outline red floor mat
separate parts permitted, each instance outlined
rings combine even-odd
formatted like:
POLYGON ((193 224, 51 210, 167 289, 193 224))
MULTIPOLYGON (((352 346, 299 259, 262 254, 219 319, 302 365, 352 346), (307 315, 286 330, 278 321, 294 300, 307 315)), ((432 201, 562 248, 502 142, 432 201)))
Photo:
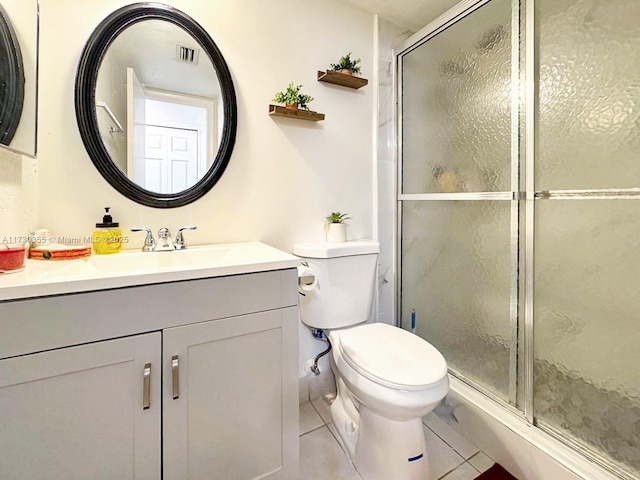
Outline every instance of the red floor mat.
POLYGON ((517 480, 516 478, 506 471, 503 467, 498 464, 494 464, 491 468, 480 475, 474 480, 517 480))

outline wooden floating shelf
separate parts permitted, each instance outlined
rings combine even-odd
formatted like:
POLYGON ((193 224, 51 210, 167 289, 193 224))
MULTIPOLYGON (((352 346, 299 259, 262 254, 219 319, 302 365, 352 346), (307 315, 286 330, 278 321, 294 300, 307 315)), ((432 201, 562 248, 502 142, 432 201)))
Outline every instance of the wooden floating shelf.
POLYGON ((367 79, 334 71, 329 70, 325 72, 321 71, 317 71, 317 80, 321 82, 329 83, 343 86, 355 89, 358 89, 368 84, 368 80, 367 79))
POLYGON ((269 115, 286 117, 293 118, 310 121, 321 121, 325 119, 325 114, 320 113, 312 111, 301 109, 293 109, 287 108, 283 106, 270 104, 269 107, 269 115))

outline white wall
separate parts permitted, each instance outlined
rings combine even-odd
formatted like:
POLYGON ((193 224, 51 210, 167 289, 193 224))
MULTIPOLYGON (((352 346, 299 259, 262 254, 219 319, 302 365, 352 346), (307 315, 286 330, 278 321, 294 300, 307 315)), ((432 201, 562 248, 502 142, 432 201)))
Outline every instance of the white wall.
POLYGON ((37 169, 36 160, 30 157, 8 151, 0 148, 0 243, 14 243, 11 237, 27 236, 30 230, 37 220, 36 209, 37 183, 37 169))
MULTIPOLYGON (((198 244, 260 240, 289 252, 295 242, 323 240, 323 218, 333 210, 350 213, 349 238, 372 238, 373 127, 374 107, 373 16, 335 0, 312 2, 301 0, 173 0, 166 2, 189 14, 208 31, 224 55, 232 75, 238 100, 238 131, 234 152, 228 167, 218 184, 204 197, 191 205, 173 209, 155 209, 133 203, 114 190, 98 173, 86 153, 77 128, 74 107, 74 85, 77 62, 84 45, 95 26, 113 10, 131 2, 116 0, 89 3, 85 0, 40 0, 40 64, 37 177, 28 159, 0 163, 0 224, 5 232, 19 232, 36 227, 47 227, 56 236, 89 235, 107 205, 125 232, 132 226, 147 226, 155 230, 165 225, 174 231, 181 226, 195 223, 199 229, 187 234, 187 243, 198 244), (327 114, 325 121, 317 123, 270 117, 267 113, 272 97, 291 82, 304 85, 304 92, 316 98, 310 109, 327 114), (316 82, 316 73, 349 51, 362 60, 362 75, 370 80, 370 85, 358 91, 316 82)), ((300 363, 323 349, 325 344, 312 339, 302 325, 300 329, 300 363)), ((138 249, 144 240, 141 234, 131 234, 127 248, 138 249)))
MULTIPOLYGON (((165 225, 173 230, 183 225, 196 224, 199 230, 188 234, 191 244, 260 240, 287 251, 297 242, 323 239, 323 217, 332 210, 346 211, 352 216, 350 233, 353 238, 371 237, 372 143, 373 87, 355 91, 316 82, 316 71, 325 68, 349 50, 362 59, 364 77, 372 75, 372 16, 335 1, 309 2, 294 0, 175 0, 169 3, 191 15, 211 34, 227 61, 237 91, 238 109, 238 132, 234 152, 226 172, 216 186, 202 199, 188 206, 174 209, 153 209, 127 200, 104 181, 87 156, 76 125, 73 102, 75 69, 81 50, 94 27, 110 12, 128 2, 113 0, 88 3, 82 0, 41 0, 39 155, 39 226, 48 228, 56 235, 72 236, 90 233, 105 206, 111 206, 113 215, 125 230, 132 226, 148 226, 155 230, 165 225), (268 117, 268 105, 275 92, 284 89, 290 81, 304 85, 304 91, 316 98, 310 108, 326 114, 326 121, 316 123, 268 117)), ((144 238, 134 233, 129 248, 138 248, 144 238)))

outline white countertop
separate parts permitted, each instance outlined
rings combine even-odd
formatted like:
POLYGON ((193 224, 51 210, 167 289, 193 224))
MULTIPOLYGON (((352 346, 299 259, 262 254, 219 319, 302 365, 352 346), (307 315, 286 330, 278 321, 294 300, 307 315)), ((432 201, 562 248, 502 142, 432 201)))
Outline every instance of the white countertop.
POLYGON ((0 301, 101 290, 142 285, 278 270, 297 267, 302 262, 299 258, 260 242, 249 242, 190 247, 180 251, 156 252, 124 251, 116 254, 94 255, 84 259, 64 260, 27 260, 25 269, 19 272, 0 274, 0 301))

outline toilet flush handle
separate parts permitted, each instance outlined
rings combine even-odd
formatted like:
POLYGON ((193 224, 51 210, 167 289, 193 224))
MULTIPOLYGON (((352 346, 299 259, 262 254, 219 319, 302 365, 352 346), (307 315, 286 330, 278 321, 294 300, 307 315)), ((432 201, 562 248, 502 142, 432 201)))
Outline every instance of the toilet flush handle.
POLYGON ((298 280, 299 294, 303 296, 307 295, 300 290, 308 290, 312 289, 315 285, 316 281, 316 277, 310 269, 309 271, 309 265, 307 261, 302 261, 301 264, 305 269, 298 268, 298 280))

